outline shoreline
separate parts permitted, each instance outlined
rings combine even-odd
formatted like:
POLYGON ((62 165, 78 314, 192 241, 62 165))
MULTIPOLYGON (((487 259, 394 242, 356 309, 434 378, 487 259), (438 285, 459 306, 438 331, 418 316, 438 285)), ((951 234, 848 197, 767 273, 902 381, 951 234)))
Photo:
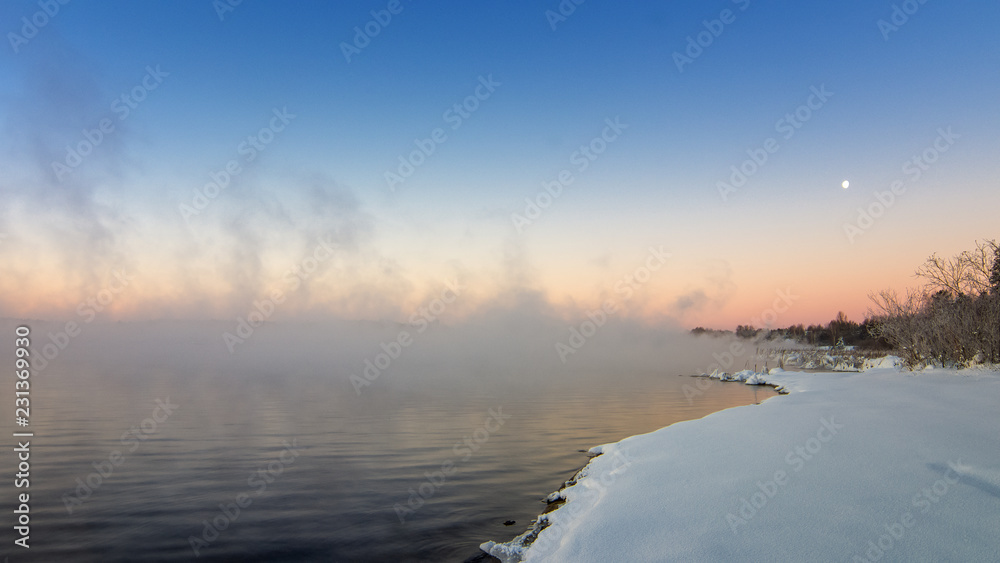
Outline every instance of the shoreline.
MULTIPOLYGON (((546 508, 531 521, 528 529, 507 542, 497 542, 487 541, 480 545, 480 553, 466 559, 462 563, 513 563, 521 559, 510 560, 493 555, 490 551, 498 546, 512 545, 526 549, 536 541, 540 533, 550 526, 546 516, 565 506, 568 502, 563 492, 577 484, 579 480, 587 476, 586 470, 598 458, 603 455, 603 446, 595 446, 590 449, 579 451, 589 455, 588 461, 575 472, 573 476, 545 498, 546 508)), ((776 395, 755 403, 730 407, 710 413, 700 418, 674 422, 645 434, 657 432, 683 422, 692 422, 703 419, 714 414, 732 409, 759 405, 770 399, 788 394, 787 390, 781 385, 766 382, 758 376, 764 376, 750 370, 744 370, 731 375, 717 370, 711 374, 693 374, 686 377, 720 381, 724 383, 737 383, 762 387, 770 387, 775 391, 776 395)), ((638 434, 622 439, 626 440, 644 434, 638 434)))
POLYGON ((484 542, 480 548, 505 563, 544 561, 601 561, 712 560, 737 558, 881 560, 879 553, 893 552, 889 559, 910 560, 954 559, 981 560, 1000 547, 993 531, 1000 522, 995 503, 1000 501, 1000 453, 983 450, 982 445, 1000 430, 1000 421, 991 414, 1000 395, 1000 372, 997 367, 974 370, 934 370, 900 373, 896 367, 880 367, 861 372, 808 372, 774 369, 764 377, 765 383, 786 391, 786 399, 777 403, 763 401, 758 409, 732 408, 592 449, 595 454, 575 482, 555 493, 567 502, 557 509, 540 515, 530 529, 509 542, 484 542), (914 525, 927 521, 917 533, 885 516, 886 510, 914 525), (963 544, 955 543, 947 530, 965 529, 963 544), (788 542, 788 530, 796 537, 810 538, 807 544, 788 542), (914 498, 930 484, 932 498, 914 498), (948 504, 938 494, 947 488, 948 504))

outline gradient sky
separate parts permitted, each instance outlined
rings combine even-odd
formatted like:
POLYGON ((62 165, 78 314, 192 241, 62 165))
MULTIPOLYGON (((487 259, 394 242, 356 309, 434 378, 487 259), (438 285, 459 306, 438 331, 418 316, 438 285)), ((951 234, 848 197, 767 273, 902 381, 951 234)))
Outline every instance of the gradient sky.
POLYGON ((698 2, 584 2, 559 20, 560 2, 399 2, 400 11, 347 60, 343 47, 393 2, 245 1, 220 15, 212 1, 74 1, 42 17, 44 2, 7 0, 0 5, 0 123, 3 129, 0 169, 0 316, 78 320, 81 302, 105 296, 100 319, 234 318, 277 289, 285 296, 275 318, 406 319, 454 278, 467 289, 449 312, 459 316, 533 295, 570 317, 612 298, 632 317, 727 328, 761 317, 786 289, 797 296, 775 324, 826 322, 841 309, 860 321, 872 289, 913 286, 912 271, 932 252, 951 255, 998 234, 1000 127, 1000 4, 994 1, 698 2), (511 219, 566 169, 574 181, 521 233, 511 219), (390 190, 385 176, 439 127, 446 136, 403 183, 390 190), (722 198, 717 187, 772 137, 777 147, 739 189, 722 198), (626 302, 614 287, 647 263, 651 246, 672 255, 626 302), (180 212, 232 160, 241 170, 196 216, 180 212), (573 156, 616 119, 628 127, 583 171, 573 156), (283 110, 294 116, 252 160, 239 147, 283 110), (285 274, 315 252, 321 236, 336 250, 301 284, 285 274), (113 127, 70 172, 53 170, 103 122, 113 127), (457 129, 452 107, 478 91, 483 98, 457 129), (849 237, 844 227, 873 205, 879 217, 849 237), (887 192, 896 180, 905 188, 881 214, 874 192, 887 192), (797 111, 807 119, 787 139, 781 121, 797 111), (121 97, 137 88, 142 100, 124 112, 121 97), (814 88, 833 94, 806 110, 814 88), (910 161, 926 153, 936 161, 922 169, 910 161), (126 287, 115 281, 116 270, 131 278, 126 287))

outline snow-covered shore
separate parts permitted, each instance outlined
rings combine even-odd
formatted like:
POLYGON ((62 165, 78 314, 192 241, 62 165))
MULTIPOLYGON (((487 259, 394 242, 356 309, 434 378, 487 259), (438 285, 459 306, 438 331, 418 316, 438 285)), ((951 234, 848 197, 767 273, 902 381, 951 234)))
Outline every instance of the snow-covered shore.
POLYGON ((757 405, 738 407, 603 446, 572 485, 558 493, 567 503, 540 518, 540 532, 528 533, 509 543, 484 542, 482 549, 506 562, 533 562, 792 561, 999 561, 1000 545, 1000 372, 981 369, 900 372, 898 367, 878 367, 859 373, 808 373, 771 370, 763 383, 779 386, 789 394, 757 405))

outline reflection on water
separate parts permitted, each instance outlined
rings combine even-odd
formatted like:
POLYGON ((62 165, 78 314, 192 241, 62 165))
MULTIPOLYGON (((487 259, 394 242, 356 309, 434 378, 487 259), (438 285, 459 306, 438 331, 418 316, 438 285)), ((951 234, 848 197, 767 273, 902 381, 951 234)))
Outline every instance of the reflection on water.
MULTIPOLYGON (((460 561, 476 553, 480 542, 515 537, 544 507, 542 500, 588 460, 581 450, 736 405, 749 404, 774 395, 773 390, 712 381, 689 403, 680 387, 696 380, 667 373, 595 374, 570 378, 539 378, 531 383, 439 383, 406 392, 372 387, 359 399, 342 382, 324 375, 240 374, 194 374, 183 371, 119 372, 106 366, 40 374, 34 378, 31 498, 31 550, 15 554, 17 561, 182 561, 194 558, 209 561, 460 561)), ((12 456, 2 456, 4 474, 14 474, 12 456)))

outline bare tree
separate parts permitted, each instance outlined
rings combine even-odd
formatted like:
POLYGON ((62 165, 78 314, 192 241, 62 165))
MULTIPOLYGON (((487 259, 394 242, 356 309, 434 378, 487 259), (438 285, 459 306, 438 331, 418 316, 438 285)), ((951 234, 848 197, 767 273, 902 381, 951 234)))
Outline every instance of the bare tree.
POLYGON ((976 250, 964 252, 948 260, 933 255, 917 270, 916 275, 926 281, 923 288, 908 291, 904 298, 891 289, 868 295, 874 306, 867 313, 874 328, 873 335, 884 337, 901 352, 908 363, 914 365, 930 361, 961 364, 981 361, 1000 362, 1000 290, 996 289, 995 277, 1000 276, 1000 248, 995 241, 977 242, 976 250))
POLYGON ((994 258, 990 278, 991 291, 1000 298, 1000 246, 997 246, 994 253, 994 258))
POLYGON ((908 290, 905 297, 901 297, 892 288, 868 294, 875 307, 869 309, 867 315, 873 326, 873 336, 885 338, 899 350, 910 365, 915 365, 926 359, 927 351, 923 336, 924 332, 920 316, 926 297, 925 293, 908 290))
POLYGON ((964 251, 955 257, 944 259, 933 253, 916 271, 916 276, 924 279, 925 283, 932 292, 943 290, 957 296, 961 294, 975 296, 989 292, 991 285, 991 276, 995 257, 1000 248, 994 239, 976 243, 976 249, 972 251, 964 251))

